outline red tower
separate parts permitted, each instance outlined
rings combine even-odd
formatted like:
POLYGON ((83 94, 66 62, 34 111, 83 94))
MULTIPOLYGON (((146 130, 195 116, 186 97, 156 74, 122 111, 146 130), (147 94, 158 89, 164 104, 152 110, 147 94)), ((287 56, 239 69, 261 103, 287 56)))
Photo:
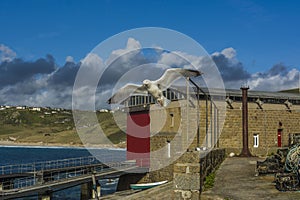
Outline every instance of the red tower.
POLYGON ((149 110, 143 110, 145 111, 131 112, 127 115, 127 160, 136 160, 137 164, 144 167, 149 167, 150 163, 150 119, 149 110))

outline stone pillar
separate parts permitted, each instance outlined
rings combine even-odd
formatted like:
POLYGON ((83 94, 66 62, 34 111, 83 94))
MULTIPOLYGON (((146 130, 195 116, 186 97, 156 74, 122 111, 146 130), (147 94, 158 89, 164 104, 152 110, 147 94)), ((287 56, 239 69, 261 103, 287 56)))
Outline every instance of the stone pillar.
POLYGON ((101 188, 99 183, 96 179, 94 173, 92 176, 92 181, 85 183, 81 185, 81 200, 92 199, 98 199, 100 197, 101 193, 101 188))
POLYGON ((41 172, 34 172, 34 176, 35 182, 39 184, 43 184, 45 182, 44 178, 44 174, 41 170, 41 172))
POLYGON ((92 177, 93 188, 92 193, 92 198, 95 199, 97 198, 98 200, 101 194, 101 190, 99 182, 96 180, 95 174, 93 174, 92 177))
POLYGON ((0 183, 0 191, 6 190, 13 189, 14 184, 13 183, 14 180, 12 179, 8 179, 6 180, 2 180, 4 181, 0 183))
POLYGON ((100 198, 101 194, 101 189, 100 184, 97 184, 95 187, 97 188, 93 188, 92 194, 92 198, 95 199, 96 199, 100 198))
POLYGON ((92 198, 92 194, 93 186, 92 182, 88 182, 81 185, 81 198, 79 199, 83 200, 90 199, 92 198))
POLYGON ((51 200, 52 198, 52 191, 47 191, 44 193, 38 194, 38 200, 51 200))
POLYGON ((200 199, 201 189, 201 182, 200 169, 201 171, 200 162, 200 156, 199 152, 186 152, 180 159, 179 163, 175 164, 174 167, 173 184, 174 182, 173 190, 174 188, 174 199, 179 200, 186 200, 190 199, 194 200, 198 200, 200 199))

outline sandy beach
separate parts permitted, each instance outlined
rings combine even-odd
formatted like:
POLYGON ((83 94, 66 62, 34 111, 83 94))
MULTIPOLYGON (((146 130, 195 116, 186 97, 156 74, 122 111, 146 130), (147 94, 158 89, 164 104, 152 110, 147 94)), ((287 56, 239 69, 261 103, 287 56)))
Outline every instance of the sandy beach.
POLYGON ((120 146, 124 146, 124 144, 120 145, 121 144, 116 145, 102 144, 84 144, 86 145, 78 144, 71 144, 53 143, 45 143, 41 142, 35 143, 23 142, 5 141, 1 140, 3 141, 0 141, 0 147, 3 146, 14 146, 23 147, 21 146, 28 147, 60 147, 79 148, 105 148, 122 149, 126 149, 123 147, 120 146))

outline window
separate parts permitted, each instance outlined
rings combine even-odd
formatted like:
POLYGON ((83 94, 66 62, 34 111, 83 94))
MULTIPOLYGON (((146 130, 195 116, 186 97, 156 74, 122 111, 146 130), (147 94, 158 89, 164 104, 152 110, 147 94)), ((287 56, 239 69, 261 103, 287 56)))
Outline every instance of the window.
POLYGON ((253 147, 257 148, 258 146, 259 148, 259 134, 254 134, 253 137, 254 138, 253 147))
POLYGON ((145 104, 146 100, 145 102, 146 96, 141 96, 141 104, 145 104))
POLYGON ((174 127, 174 114, 172 113, 170 113, 170 118, 171 122, 170 127, 174 127))
POLYGON ((169 99, 170 99, 170 92, 169 88, 166 92, 166 98, 169 99))
POLYGON ((175 100, 176 98, 174 92, 171 92, 170 95, 171 97, 170 98, 171 100, 175 100))
POLYGON ((167 141, 167 157, 170 158, 171 156, 171 148, 170 141, 167 141))

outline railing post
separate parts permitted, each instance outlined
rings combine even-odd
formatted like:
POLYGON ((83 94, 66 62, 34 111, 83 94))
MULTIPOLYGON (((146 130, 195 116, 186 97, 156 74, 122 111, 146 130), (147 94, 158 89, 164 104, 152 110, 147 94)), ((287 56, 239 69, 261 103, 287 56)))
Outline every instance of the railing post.
POLYGON ((99 182, 96 180, 95 173, 93 173, 92 176, 93 187, 92 198, 94 199, 98 198, 96 199, 99 199, 101 195, 101 190, 99 182))
POLYGON ((52 196, 52 191, 45 191, 47 192, 38 195, 38 200, 51 200, 52 196))

